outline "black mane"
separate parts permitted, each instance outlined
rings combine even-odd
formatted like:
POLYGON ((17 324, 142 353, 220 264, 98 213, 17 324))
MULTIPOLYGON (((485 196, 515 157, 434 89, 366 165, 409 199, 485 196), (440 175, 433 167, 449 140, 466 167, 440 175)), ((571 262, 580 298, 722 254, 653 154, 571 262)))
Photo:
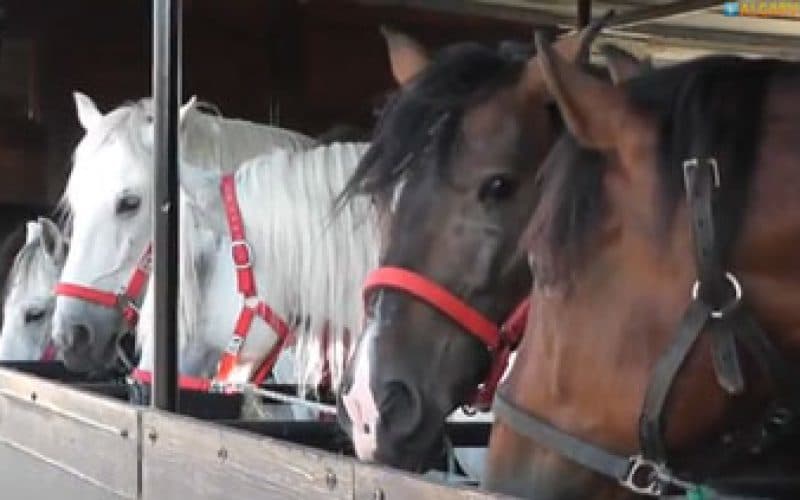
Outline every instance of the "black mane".
MULTIPOLYGON (((733 246, 747 206, 750 180, 753 174, 761 129, 766 85, 771 76, 779 70, 799 71, 800 66, 773 60, 751 60, 723 56, 704 58, 649 73, 628 82, 625 86, 631 101, 637 106, 655 113, 659 122, 658 168, 661 190, 660 202, 664 235, 671 225, 677 204, 684 195, 682 163, 685 159, 697 156, 713 156, 718 159, 722 182, 715 208, 718 218, 719 248, 728 250, 733 246)), ((580 147, 571 135, 565 131, 540 172, 541 199, 524 241, 534 256, 537 279, 552 282, 565 281, 590 256, 589 241, 592 230, 602 221, 606 211, 603 183, 605 157, 601 153, 580 147)))
MULTIPOLYGON (((533 55, 533 47, 506 41, 497 50, 475 43, 462 43, 449 46, 439 52, 429 66, 411 83, 391 96, 381 113, 373 134, 372 143, 340 197, 341 202, 360 194, 386 194, 405 173, 423 168, 427 162, 419 161, 428 151, 437 150, 438 154, 446 155, 452 143, 462 115, 466 109, 486 99, 501 88, 511 85, 519 79, 526 60, 533 55)), ((448 162, 437 162, 441 167, 448 162)))

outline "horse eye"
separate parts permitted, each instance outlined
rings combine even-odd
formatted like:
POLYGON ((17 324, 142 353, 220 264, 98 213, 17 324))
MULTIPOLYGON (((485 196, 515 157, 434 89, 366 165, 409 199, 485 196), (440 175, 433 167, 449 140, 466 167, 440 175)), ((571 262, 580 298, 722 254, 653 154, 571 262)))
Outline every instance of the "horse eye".
POLYGON ((500 201, 508 198, 514 194, 517 184, 515 180, 503 175, 495 175, 490 178, 481 185, 478 195, 481 202, 494 201, 500 201))
POLYGON ((117 202, 116 208, 116 212, 118 215, 127 214, 134 212, 138 209, 141 203, 141 198, 136 195, 128 194, 121 197, 117 202))
POLYGON ((43 319, 45 315, 45 310, 40 308, 32 308, 25 311, 25 323, 28 324, 39 321, 43 319))

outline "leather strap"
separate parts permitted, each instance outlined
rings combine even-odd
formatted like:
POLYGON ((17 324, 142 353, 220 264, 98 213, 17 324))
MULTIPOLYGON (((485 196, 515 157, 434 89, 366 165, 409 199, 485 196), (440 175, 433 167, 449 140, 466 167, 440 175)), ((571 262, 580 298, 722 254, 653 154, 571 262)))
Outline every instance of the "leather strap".
POLYGON ((118 304, 118 295, 115 293, 104 291, 74 283, 63 282, 59 282, 54 289, 55 295, 65 296, 82 300, 107 308, 117 308, 118 304))
POLYGON ((664 433, 664 407, 675 378, 694 344, 703 330, 709 318, 710 309, 703 301, 695 300, 690 304, 681 321, 677 337, 657 363, 651 377, 646 393, 640 419, 640 439, 643 455, 648 459, 664 463, 667 457, 667 452, 663 437, 664 433))
POLYGON ((406 269, 389 266, 385 266, 377 269, 368 276, 364 285, 364 298, 366 302, 373 292, 379 289, 386 288, 402 291, 429 305, 450 319, 466 331, 480 340, 491 351, 492 363, 484 379, 470 397, 470 404, 480 410, 487 411, 491 406, 497 386, 508 365, 509 356, 517 347, 524 333, 530 306, 530 298, 526 297, 515 308, 503 324, 499 326, 441 286, 424 276, 406 269))
POLYGON ((60 281, 55 287, 54 294, 79 299, 102 307, 119 310, 126 325, 130 328, 135 328, 139 319, 138 304, 142 297, 150 274, 152 262, 152 245, 148 244, 138 262, 124 290, 120 293, 115 293, 88 286, 60 281))
MULTIPOLYGON (((736 453, 769 447, 787 433, 797 428, 800 408, 800 377, 797 370, 789 366, 752 317, 741 304, 741 289, 735 277, 724 272, 716 246, 713 219, 713 192, 720 185, 719 171, 714 160, 696 161, 684 163, 687 196, 696 250, 698 277, 692 300, 682 318, 676 338, 656 364, 647 389, 640 419, 640 436, 641 456, 622 457, 567 434, 510 403, 500 393, 495 400, 494 410, 498 418, 515 430, 586 468, 620 481, 622 485, 637 493, 659 496, 667 486, 674 485, 687 492, 697 490, 698 486, 674 477, 666 467, 670 463, 664 437, 664 410, 670 390, 679 371, 704 329, 711 330, 714 365, 717 378, 723 388, 734 394, 744 389, 736 341, 744 343, 772 384, 777 393, 776 404, 756 426, 755 430, 730 450, 736 453), (636 480, 638 470, 645 472, 645 480, 638 486, 636 480), (729 285, 733 288, 735 297, 723 293, 729 285)), ((701 488, 708 498, 739 498, 714 491, 706 485, 701 488)), ((715 460, 721 464, 726 460, 715 460)))
POLYGON ((243 219, 240 211, 236 193, 235 178, 233 174, 226 174, 221 181, 221 195, 230 233, 232 257, 236 270, 238 291, 245 297, 254 297, 256 293, 256 287, 254 275, 252 271, 252 253, 246 238, 243 219))
MULTIPOLYGON (((732 301, 730 294, 731 287, 722 266, 722 256, 717 244, 714 217, 714 209, 716 194, 721 184, 720 170, 715 158, 694 158, 684 161, 684 179, 687 203, 689 209, 695 252, 697 280, 694 296, 710 305, 733 304, 738 306, 738 300, 732 301)), ((734 338, 727 326, 717 322, 712 327, 711 341, 713 346, 712 357, 718 382, 729 394, 740 394, 744 388, 744 382, 734 338)), ((720 306, 723 310, 728 306, 720 306)))
POLYGON ((494 351, 492 364, 483 382, 479 387, 472 403, 475 408, 486 411, 491 408, 498 385, 507 368, 511 353, 517 349, 524 333, 531 304, 530 296, 524 298, 501 327, 500 332, 502 339, 500 347, 494 351))
MULTIPOLYGON (((284 319, 263 301, 257 300, 256 281, 253 271, 252 252, 246 238, 243 220, 237 199, 235 179, 233 173, 222 177, 220 187, 225 212, 231 238, 231 254, 237 277, 237 289, 243 299, 243 304, 236 322, 230 342, 220 357, 215 376, 211 379, 179 375, 179 386, 183 389, 192 391, 234 393, 238 391, 231 385, 226 382, 234 369, 239 364, 241 351, 256 317, 262 319, 278 335, 278 340, 256 370, 250 382, 258 386, 269 376, 282 350, 294 342, 293 331, 284 319)), ((140 292, 146 282, 146 276, 141 278, 134 274, 126 293, 130 292, 130 296, 140 292)), ((151 384, 151 376, 149 372, 137 369, 131 375, 132 379, 142 384, 151 384)), ((149 260, 150 246, 145 254, 149 260)))
POLYGON ((264 381, 272 370, 282 350, 294 341, 293 332, 285 320, 262 300, 254 300, 257 294, 255 277, 253 271, 252 252, 246 237, 243 220, 237 199, 235 177, 232 173, 222 177, 220 188, 231 239, 231 251, 237 277, 237 288, 243 299, 243 304, 235 325, 233 334, 227 347, 221 356, 214 380, 226 381, 239 362, 241 351, 252 326, 253 320, 258 316, 278 335, 278 340, 254 373, 251 382, 257 385, 264 381))
POLYGON ((492 409, 499 421, 510 426, 513 430, 523 435, 544 447, 554 450, 568 459, 588 469, 607 477, 621 481, 626 478, 631 468, 631 458, 612 453, 572 436, 518 407, 505 398, 500 391, 495 398, 492 409))
POLYGON ((500 344, 500 327, 476 310, 436 283, 417 273, 398 267, 385 266, 377 269, 368 276, 364 285, 364 291, 365 299, 369 297, 374 290, 382 288, 390 288, 402 291, 435 308, 471 334, 479 339, 490 349, 496 349, 500 344))

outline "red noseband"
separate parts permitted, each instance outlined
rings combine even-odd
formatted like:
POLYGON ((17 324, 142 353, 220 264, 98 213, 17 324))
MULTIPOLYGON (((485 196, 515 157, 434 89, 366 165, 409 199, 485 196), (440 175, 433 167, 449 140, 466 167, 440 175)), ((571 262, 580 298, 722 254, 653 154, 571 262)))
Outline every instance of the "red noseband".
POLYGON ((529 297, 525 297, 502 324, 497 324, 438 284, 419 274, 405 269, 394 267, 381 267, 372 272, 367 278, 364 287, 365 301, 374 291, 384 288, 400 290, 433 307, 453 321, 466 331, 480 340, 488 349, 492 356, 492 364, 485 379, 478 387, 472 403, 477 409, 488 410, 493 399, 495 390, 507 366, 510 354, 518 345, 524 332, 529 306, 529 297))
POLYGON ((120 294, 78 284, 61 282, 56 285, 54 292, 58 295, 78 299, 110 309, 119 309, 128 327, 133 328, 137 325, 139 317, 137 303, 142 297, 150 274, 152 259, 152 246, 148 244, 131 276, 124 290, 120 294))

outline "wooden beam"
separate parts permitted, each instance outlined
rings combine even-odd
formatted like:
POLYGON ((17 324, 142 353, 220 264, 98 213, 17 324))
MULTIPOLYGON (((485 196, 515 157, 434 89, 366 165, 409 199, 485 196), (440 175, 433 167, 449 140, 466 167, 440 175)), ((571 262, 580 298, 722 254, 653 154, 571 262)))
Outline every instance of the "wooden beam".
POLYGON ((359 3, 366 5, 401 7, 432 10, 451 13, 457 15, 487 17, 507 21, 527 23, 535 26, 552 28, 553 26, 570 27, 574 26, 574 17, 555 14, 544 9, 513 7, 502 7, 495 5, 467 2, 460 0, 355 0, 359 3))
POLYGON ((629 26, 640 23, 647 22, 651 22, 663 18, 709 8, 724 3, 722 0, 678 0, 672 3, 663 5, 658 5, 636 9, 621 13, 612 18, 607 26, 629 26))
POLYGON ((612 29, 605 32, 598 38, 598 44, 609 43, 619 46, 637 55, 651 55, 657 62, 677 62, 707 55, 723 53, 752 57, 771 57, 795 60, 800 60, 800 47, 795 39, 757 34, 744 35, 735 33, 701 29, 675 31, 663 25, 640 25, 633 31, 612 29))

